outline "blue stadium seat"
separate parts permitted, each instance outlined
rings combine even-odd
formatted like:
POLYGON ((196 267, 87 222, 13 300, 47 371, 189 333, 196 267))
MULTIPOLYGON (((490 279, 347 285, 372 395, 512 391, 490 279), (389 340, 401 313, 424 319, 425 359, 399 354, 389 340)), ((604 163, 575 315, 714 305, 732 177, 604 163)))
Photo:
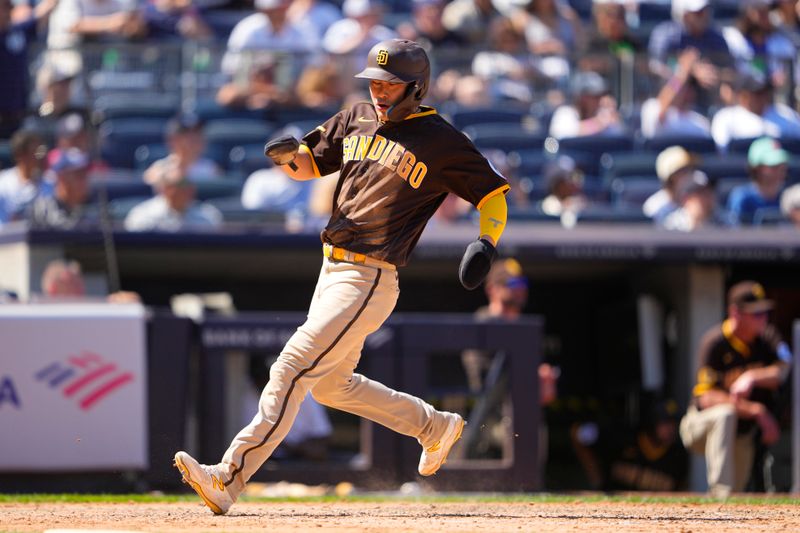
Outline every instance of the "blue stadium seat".
POLYGON ((791 223, 783 214, 779 208, 758 208, 753 215, 753 226, 765 226, 769 225, 773 226, 778 225, 791 225, 791 223))
POLYGON ((135 167, 140 170, 145 170, 154 162, 165 157, 169 154, 169 150, 165 143, 159 143, 155 144, 148 144, 137 147, 134 153, 135 167))
POLYGON ((204 20, 212 30, 216 38, 222 41, 226 41, 232 30, 240 21, 252 12, 245 10, 221 9, 205 10, 202 15, 204 20))
POLYGON ((266 223, 283 224, 285 220, 286 216, 284 211, 253 210, 247 209, 241 204, 241 195, 221 197, 208 200, 207 203, 214 206, 221 212, 226 223, 252 224, 262 224, 266 223))
POLYGON ((651 176, 656 180, 655 165, 657 154, 650 152, 637 152, 627 153, 616 153, 606 158, 601 158, 601 164, 603 168, 603 176, 609 182, 616 178, 621 178, 651 176))
POLYGON ((552 158, 552 155, 540 149, 526 149, 522 150, 515 150, 508 153, 508 161, 515 169, 516 174, 522 176, 541 175, 544 167, 552 158))
POLYGON ((240 118, 246 119, 261 120, 265 120, 265 112, 262 110, 252 110, 244 108, 223 107, 219 105, 213 97, 201 98, 195 103, 194 107, 191 111, 205 122, 221 119, 240 118))
POLYGON ((720 205, 723 207, 727 205, 728 196, 733 189, 738 186, 749 182, 749 178, 728 178, 728 179, 717 180, 715 187, 716 194, 720 205))
POLYGON ((542 149, 546 138, 545 134, 535 131, 531 131, 520 124, 502 123, 481 123, 468 126, 462 130, 480 150, 493 149, 502 150, 506 152, 515 150, 542 149))
MULTIPOLYGON (((633 151, 634 147, 633 137, 626 134, 619 135, 597 135, 567 138, 556 141, 554 153, 570 155, 584 164, 584 171, 593 175, 598 175, 601 157, 606 153, 610 154, 633 151)), ((551 142, 549 138, 545 147, 551 142)))
POLYGON ((642 149, 658 153, 670 146, 680 146, 692 153, 709 154, 714 154, 717 150, 716 145, 712 138, 708 137, 699 137, 672 135, 664 135, 642 140, 642 149))
POLYGON ((201 201, 204 201, 216 198, 220 198, 241 195, 242 182, 234 179, 212 179, 195 182, 197 199, 201 201))
POLYGON ((654 179, 650 177, 643 177, 639 178, 629 177, 625 179, 619 178, 614 179, 610 185, 612 200, 612 204, 618 206, 637 206, 640 210, 646 199, 656 192, 661 188, 661 183, 658 179, 654 179))
POLYGON ((702 157, 699 164, 699 168, 705 172, 712 181, 717 181, 731 178, 738 179, 746 179, 748 175, 748 169, 746 156, 739 154, 726 154, 724 155, 710 155, 702 157))
POLYGON ((9 141, 4 140, 0 140, 0 169, 4 169, 13 166, 14 164, 9 141))
POLYGON ((90 201, 94 202, 98 201, 101 187, 105 187, 107 192, 107 197, 110 202, 124 198, 135 197, 139 198, 144 197, 148 197, 153 194, 151 186, 138 179, 124 178, 102 178, 92 180, 90 186, 90 201))
POLYGON ((230 161, 228 166, 230 170, 245 178, 255 171, 273 166, 271 160, 264 155, 264 143, 259 143, 249 145, 237 146, 231 149, 230 154, 230 161))
POLYGON ((632 206, 617 206, 598 204, 590 204, 587 208, 578 213, 577 220, 578 224, 591 223, 618 223, 622 224, 645 223, 653 223, 642 211, 640 207, 632 206))
POLYGON ((178 95, 174 94, 152 93, 113 93, 100 96, 94 100, 93 109, 96 115, 95 120, 101 122, 109 119, 124 118, 139 118, 146 117, 167 119, 177 114, 180 110, 180 101, 178 95))
POLYGON ((510 205, 508 207, 508 218, 511 220, 523 221, 550 222, 559 222, 559 217, 546 214, 542 211, 539 202, 535 204, 529 206, 521 207, 510 205))
POLYGON ((744 138, 740 139, 732 139, 729 143, 727 147, 727 152, 733 154, 747 154, 750 146, 755 139, 756 138, 744 138))
POLYGON ((166 120, 158 118, 120 118, 107 120, 100 125, 98 135, 101 156, 111 167, 130 168, 135 168, 135 151, 139 146, 163 142, 166 120))
POLYGON ((238 118, 230 118, 228 119, 218 119, 207 122, 204 129, 207 141, 207 156, 212 159, 220 166, 227 169, 230 164, 230 151, 235 147, 250 144, 263 144, 274 134, 275 126, 271 123, 261 120, 238 118))
POLYGON ((153 196, 131 196, 127 197, 119 198, 110 202, 109 207, 109 212, 113 221, 123 221, 130 211, 137 205, 151 198, 153 196))
POLYGON ((497 123, 499 122, 521 124, 525 115, 522 111, 510 109, 486 108, 455 108, 447 114, 450 116, 450 121, 457 129, 462 130, 468 126, 480 123, 497 123))
POLYGON ((297 121, 287 123, 272 135, 276 136, 286 134, 292 135, 299 139, 315 129, 321 123, 317 120, 313 119, 309 119, 305 120, 297 121))
POLYGON ((316 122, 315 126, 321 124, 339 111, 335 108, 288 107, 279 106, 266 112, 266 118, 280 127, 284 126, 290 123, 305 122, 316 122))

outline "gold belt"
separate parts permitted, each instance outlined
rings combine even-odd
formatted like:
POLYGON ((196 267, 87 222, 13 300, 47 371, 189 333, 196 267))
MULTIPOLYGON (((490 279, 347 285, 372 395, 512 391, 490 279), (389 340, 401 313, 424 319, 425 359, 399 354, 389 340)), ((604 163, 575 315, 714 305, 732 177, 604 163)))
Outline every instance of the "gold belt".
POLYGON ((323 246, 323 253, 325 257, 336 261, 344 261, 379 268, 383 268, 392 270, 396 270, 396 266, 390 263, 372 258, 363 254, 352 252, 342 248, 326 243, 323 246))

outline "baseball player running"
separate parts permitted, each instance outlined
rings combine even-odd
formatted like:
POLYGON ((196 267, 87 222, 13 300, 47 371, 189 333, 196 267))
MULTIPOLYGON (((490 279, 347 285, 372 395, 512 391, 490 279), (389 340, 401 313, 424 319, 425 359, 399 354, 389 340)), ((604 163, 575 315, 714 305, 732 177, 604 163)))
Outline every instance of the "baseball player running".
POLYGON ((470 291, 483 281, 495 255, 495 247, 506 225, 508 185, 467 138, 445 121, 433 108, 420 105, 429 87, 430 63, 424 50, 415 41, 389 40, 376 44, 368 54, 366 69, 355 76, 370 80, 371 102, 358 103, 336 114, 301 140, 286 136, 268 142, 264 153, 296 180, 307 180, 340 171, 331 219, 322 234, 324 260, 305 323, 293 334, 272 368, 253 420, 237 434, 218 465, 202 465, 182 450, 175 455, 175 464, 186 481, 215 514, 225 514, 248 482, 286 435, 308 390, 321 404, 350 412, 417 439, 423 449, 417 471, 425 477, 437 472, 463 431, 464 421, 458 414, 438 411, 421 399, 389 388, 355 372, 366 336, 378 329, 394 309, 399 293, 397 268, 405 265, 427 222, 450 192, 470 201, 480 212, 480 238, 468 245, 459 268, 459 280, 470 291))

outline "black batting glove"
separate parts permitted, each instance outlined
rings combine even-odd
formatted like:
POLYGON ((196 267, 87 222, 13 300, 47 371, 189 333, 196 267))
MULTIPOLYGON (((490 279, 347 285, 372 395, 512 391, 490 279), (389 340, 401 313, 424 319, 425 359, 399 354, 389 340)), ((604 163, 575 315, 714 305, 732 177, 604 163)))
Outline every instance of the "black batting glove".
POLYGON ((299 141, 294 137, 290 135, 284 135, 267 142, 264 148, 264 154, 272 160, 278 166, 292 164, 299 150, 299 141))
POLYGON ((467 247, 459 267, 459 279, 462 285, 468 290, 473 290, 479 286, 484 280, 489 271, 491 265, 497 254, 494 246, 488 241, 484 239, 479 239, 469 244, 467 247))

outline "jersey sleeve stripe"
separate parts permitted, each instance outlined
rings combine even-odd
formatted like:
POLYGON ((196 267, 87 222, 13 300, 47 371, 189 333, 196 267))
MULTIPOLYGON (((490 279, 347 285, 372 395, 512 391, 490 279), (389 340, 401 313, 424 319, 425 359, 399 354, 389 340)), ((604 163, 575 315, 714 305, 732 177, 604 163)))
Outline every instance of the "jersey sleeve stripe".
POLYGON ((506 184, 492 191, 482 198, 476 207, 479 211, 487 201, 493 197, 499 194, 503 194, 510 190, 510 185, 506 184))
POLYGON ((300 150, 308 154, 310 157, 312 168, 315 177, 322 177, 317 166, 313 153, 310 148, 306 145, 301 143, 299 147, 300 150))

